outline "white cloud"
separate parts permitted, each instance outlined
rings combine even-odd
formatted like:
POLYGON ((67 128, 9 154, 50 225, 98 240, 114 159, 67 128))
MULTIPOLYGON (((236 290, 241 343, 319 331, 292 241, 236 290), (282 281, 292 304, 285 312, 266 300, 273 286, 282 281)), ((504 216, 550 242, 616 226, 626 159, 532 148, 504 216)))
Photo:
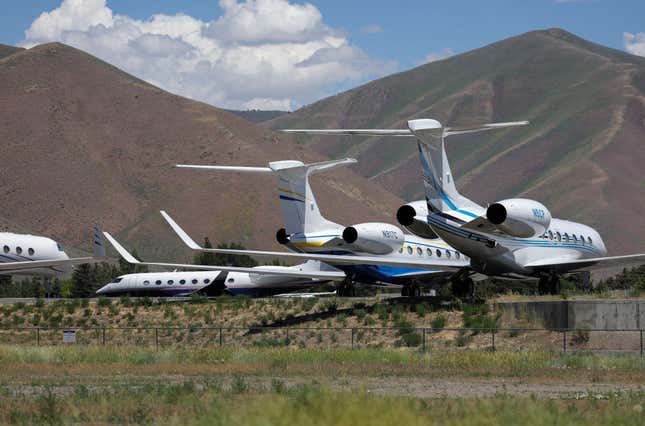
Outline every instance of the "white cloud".
POLYGON ((360 28, 360 32, 364 34, 371 34, 382 33, 384 29, 380 26, 375 24, 370 25, 364 26, 360 28))
POLYGON ((256 108, 289 109, 305 104, 372 77, 383 75, 396 69, 395 63, 376 60, 351 43, 344 33, 325 24, 319 10, 311 4, 292 4, 287 0, 219 0, 224 14, 209 23, 184 14, 170 15, 156 14, 144 21, 113 13, 104 0, 63 0, 58 8, 40 15, 25 33, 24 47, 31 47, 44 42, 59 41, 84 50, 168 91, 226 108, 256 108))
POLYGON ((431 52, 426 55, 420 62, 422 64, 433 62, 448 58, 449 57, 454 55, 454 51, 449 48, 445 48, 438 52, 431 52))
POLYGON ((624 42, 624 46, 626 51, 632 54, 641 56, 645 56, 645 32, 640 32, 635 34, 627 32, 623 33, 624 42))

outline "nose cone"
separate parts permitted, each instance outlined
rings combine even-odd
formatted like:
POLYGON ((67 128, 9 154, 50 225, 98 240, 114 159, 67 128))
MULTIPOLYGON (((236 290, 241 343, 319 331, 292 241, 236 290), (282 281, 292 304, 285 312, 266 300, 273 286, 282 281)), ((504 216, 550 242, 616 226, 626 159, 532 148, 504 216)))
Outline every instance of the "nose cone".
POLYGON ((109 284, 102 287, 96 291, 96 294, 99 295, 107 294, 109 291, 109 284))

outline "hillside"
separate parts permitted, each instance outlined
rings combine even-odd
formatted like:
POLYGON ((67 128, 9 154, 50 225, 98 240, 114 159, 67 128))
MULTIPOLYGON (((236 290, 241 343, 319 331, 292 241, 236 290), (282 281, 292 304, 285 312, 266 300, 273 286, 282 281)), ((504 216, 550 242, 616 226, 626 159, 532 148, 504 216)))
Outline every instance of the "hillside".
POLYGON ((247 120, 255 123, 259 123, 274 119, 288 113, 288 111, 272 110, 225 110, 228 112, 232 113, 241 117, 247 120))
MULTIPOLYGON (((447 147, 454 174, 463 193, 484 204, 515 195, 537 199, 548 205, 555 216, 584 222, 598 228, 605 237, 611 252, 616 254, 644 250, 645 229, 642 208, 645 204, 645 145, 645 59, 589 42, 559 28, 528 33, 377 80, 357 88, 323 100, 265 123, 272 128, 368 128, 372 127, 401 128, 409 118, 437 118, 448 125, 497 121, 530 120, 532 125, 523 128, 450 138, 447 147)), ((416 145, 396 138, 382 139, 317 137, 309 138, 298 136, 299 140, 323 154, 333 156, 355 155, 359 160, 359 170, 366 177, 408 200, 423 198, 416 145)))
MULTIPOLYGON (((319 161, 326 158, 302 146, 294 146, 279 135, 217 108, 167 93, 83 52, 65 45, 53 43, 24 50, 3 49, 7 54, 0 62, 0 156, 2 163, 0 169, 2 210, 0 224, 13 230, 49 235, 66 245, 90 249, 91 226, 97 222, 120 237, 147 258, 184 257, 188 254, 157 212, 165 208, 197 238, 207 235, 214 241, 239 241, 252 247, 275 248, 274 235, 281 223, 275 180, 231 174, 221 174, 175 169, 174 163, 264 165, 271 160, 292 159, 319 161)), ((342 223, 370 220, 389 220, 401 200, 349 170, 319 175, 313 181, 323 213, 342 223)))

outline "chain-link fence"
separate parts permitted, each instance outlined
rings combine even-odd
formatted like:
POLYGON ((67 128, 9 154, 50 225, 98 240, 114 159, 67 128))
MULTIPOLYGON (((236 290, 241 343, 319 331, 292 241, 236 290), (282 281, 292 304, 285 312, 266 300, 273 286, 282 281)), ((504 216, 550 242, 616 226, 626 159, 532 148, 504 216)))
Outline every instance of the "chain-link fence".
POLYGON ((466 350, 497 351, 520 351, 545 350, 566 352, 580 352, 633 353, 643 355, 643 330, 602 330, 585 328, 579 329, 513 328, 478 329, 474 328, 444 328, 354 327, 222 327, 0 327, 0 344, 17 344, 47 346, 66 344, 121 345, 137 345, 157 347, 187 346, 212 347, 257 347, 286 346, 306 348, 382 348, 403 347, 416 348, 421 351, 455 351, 466 350))

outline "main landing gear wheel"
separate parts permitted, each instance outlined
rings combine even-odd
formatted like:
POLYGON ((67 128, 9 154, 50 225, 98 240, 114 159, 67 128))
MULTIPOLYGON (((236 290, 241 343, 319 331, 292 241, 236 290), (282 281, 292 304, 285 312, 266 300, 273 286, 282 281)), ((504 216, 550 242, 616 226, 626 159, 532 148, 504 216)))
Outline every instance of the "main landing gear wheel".
POLYGON ((464 277, 466 278, 456 279, 451 282, 452 286, 452 292, 454 296, 460 299, 466 299, 470 300, 474 299, 474 291, 475 287, 472 279, 468 277, 464 277))
POLYGON ((401 288, 401 296, 404 297, 420 297, 421 295, 421 289, 419 286, 415 285, 406 285, 401 288))
POLYGON ((350 281, 344 281, 342 284, 337 287, 337 295, 341 297, 354 297, 355 295, 355 290, 352 282, 350 281))
POLYGON ((543 276, 539 279, 538 288, 538 294, 543 295, 549 294, 554 295, 560 294, 560 279, 557 274, 553 274, 548 276, 543 276))

